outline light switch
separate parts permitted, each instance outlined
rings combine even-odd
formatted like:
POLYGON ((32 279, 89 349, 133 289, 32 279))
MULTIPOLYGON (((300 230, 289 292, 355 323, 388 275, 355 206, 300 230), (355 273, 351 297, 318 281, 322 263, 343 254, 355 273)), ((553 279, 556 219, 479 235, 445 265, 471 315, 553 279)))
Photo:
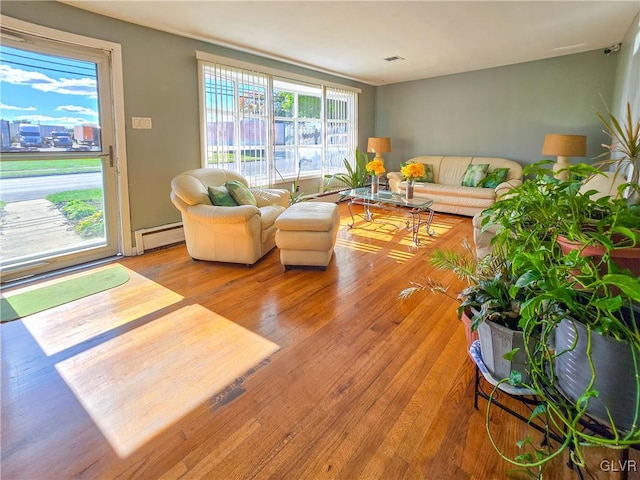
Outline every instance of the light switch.
POLYGON ((152 129, 152 121, 150 117, 132 117, 132 128, 135 129, 152 129))

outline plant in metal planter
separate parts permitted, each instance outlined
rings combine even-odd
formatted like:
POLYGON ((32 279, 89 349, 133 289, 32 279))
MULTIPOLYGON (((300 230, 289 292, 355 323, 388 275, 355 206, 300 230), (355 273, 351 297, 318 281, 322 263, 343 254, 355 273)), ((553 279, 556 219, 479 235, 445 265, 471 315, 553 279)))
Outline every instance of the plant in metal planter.
POLYGON ((535 391, 556 430, 565 434, 565 441, 555 453, 533 463, 541 464, 567 446, 572 446, 573 461, 579 465, 585 463, 581 448, 586 445, 623 448, 640 442, 640 332, 634 310, 640 300, 640 279, 625 273, 602 273, 589 260, 575 251, 565 255, 560 251, 547 250, 518 254, 514 259, 514 269, 522 273, 518 284, 528 288, 527 300, 522 305, 522 323, 525 339, 534 336, 540 339, 532 349, 526 342, 531 377, 528 386, 535 391), (581 428, 595 419, 608 428, 609 432, 603 436, 581 428))
POLYGON ((517 385, 527 382, 529 378, 528 369, 528 362, 524 345, 525 338, 519 325, 520 319, 520 309, 524 294, 520 292, 512 296, 515 280, 511 272, 511 266, 509 262, 501 259, 500 266, 490 277, 482 278, 462 291, 458 296, 463 300, 458 309, 459 314, 466 311, 471 311, 471 330, 478 332, 483 361, 492 375, 498 379, 509 378, 512 385, 517 385))
POLYGON ((522 344, 523 338, 518 326, 520 305, 522 294, 511 297, 510 292, 515 280, 511 274, 510 263, 502 256, 487 256, 477 261, 468 242, 463 241, 464 252, 449 250, 434 250, 428 261, 438 269, 452 271, 458 278, 467 282, 468 286, 455 296, 449 294, 446 286, 430 277, 426 277, 423 283, 414 282, 400 293, 400 298, 407 298, 417 292, 427 290, 444 294, 460 302, 457 312, 464 325, 469 347, 475 340, 480 339, 482 354, 489 371, 498 379, 509 378, 515 384, 521 382, 523 378, 528 378, 525 351, 522 344))
MULTIPOLYGON (((640 412, 637 395, 636 368, 621 369, 619 364, 632 366, 640 356, 637 346, 633 343, 619 340, 612 336, 606 336, 592 330, 590 326, 566 316, 558 325, 556 331, 556 352, 560 352, 555 359, 555 371, 558 381, 558 386, 563 394, 575 402, 579 401, 585 392, 590 390, 599 394, 588 399, 587 413, 602 422, 613 425, 625 432, 632 431, 637 424, 640 412), (584 360, 591 360, 590 368, 583 368, 584 360), (615 376, 612 372, 619 372, 615 376)), ((630 328, 634 325, 636 318, 640 320, 640 311, 626 310, 622 318, 630 328)))

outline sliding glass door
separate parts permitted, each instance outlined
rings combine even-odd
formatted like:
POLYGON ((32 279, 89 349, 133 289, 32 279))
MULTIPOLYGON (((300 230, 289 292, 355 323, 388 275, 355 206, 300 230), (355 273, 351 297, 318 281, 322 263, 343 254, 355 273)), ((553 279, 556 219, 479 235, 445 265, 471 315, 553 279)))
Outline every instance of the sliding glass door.
POLYGON ((102 50, 66 44, 33 36, 8 32, 3 29, 0 56, 0 131, 2 156, 0 162, 0 265, 3 282, 9 280, 118 254, 118 237, 116 171, 113 158, 114 126, 109 54, 102 50))

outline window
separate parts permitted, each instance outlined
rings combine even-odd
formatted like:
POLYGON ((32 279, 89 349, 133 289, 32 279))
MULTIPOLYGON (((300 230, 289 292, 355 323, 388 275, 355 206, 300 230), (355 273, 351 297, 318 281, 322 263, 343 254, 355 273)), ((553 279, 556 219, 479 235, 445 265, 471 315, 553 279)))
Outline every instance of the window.
POLYGON ((235 68, 216 65, 204 65, 205 120, 206 144, 205 166, 234 170, 252 181, 268 177, 266 156, 268 143, 267 84, 268 79, 266 75, 235 68))
POLYGON ((323 128, 322 121, 322 89, 318 87, 310 87, 274 79, 274 90, 272 100, 272 106, 274 117, 274 141, 275 167, 280 175, 287 177, 295 176, 299 173, 312 172, 320 174, 322 170, 323 128))
POLYGON ((344 158, 353 158, 357 142, 357 91, 318 83, 315 79, 284 78, 281 72, 266 71, 262 72, 246 68, 248 65, 234 66, 202 60, 199 53, 201 78, 203 122, 202 128, 203 166, 230 169, 244 175, 254 186, 269 185, 280 178, 289 179, 297 176, 318 177, 344 170, 344 158))

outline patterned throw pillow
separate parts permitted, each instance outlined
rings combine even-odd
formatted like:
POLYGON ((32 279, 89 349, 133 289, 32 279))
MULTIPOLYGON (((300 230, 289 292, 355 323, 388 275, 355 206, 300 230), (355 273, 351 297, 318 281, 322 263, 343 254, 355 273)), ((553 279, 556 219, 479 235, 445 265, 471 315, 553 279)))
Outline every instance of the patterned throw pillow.
POLYGON ((478 186, 486 188, 496 188, 499 184, 503 182, 507 179, 509 168, 496 168, 493 172, 489 173, 484 179, 479 182, 478 186))
POLYGON ((225 183, 225 186, 228 190, 233 198, 238 204, 243 205, 250 205, 257 206, 257 202, 255 197, 253 194, 245 185, 238 181, 233 180, 225 183))
POLYGON ((238 204, 233 198, 230 194, 228 190, 225 186, 208 186, 208 195, 213 205, 218 206, 238 206, 238 204))
POLYGON ((469 164, 463 178, 461 186, 475 187, 478 186, 479 182, 486 177, 489 165, 490 164, 469 164))
MULTIPOLYGON (((424 168, 424 175, 413 180, 416 182, 427 183, 434 183, 434 176, 433 172, 432 165, 428 164, 423 164, 424 168)), ((402 167, 406 165, 406 163, 402 163, 401 166, 402 167)))

